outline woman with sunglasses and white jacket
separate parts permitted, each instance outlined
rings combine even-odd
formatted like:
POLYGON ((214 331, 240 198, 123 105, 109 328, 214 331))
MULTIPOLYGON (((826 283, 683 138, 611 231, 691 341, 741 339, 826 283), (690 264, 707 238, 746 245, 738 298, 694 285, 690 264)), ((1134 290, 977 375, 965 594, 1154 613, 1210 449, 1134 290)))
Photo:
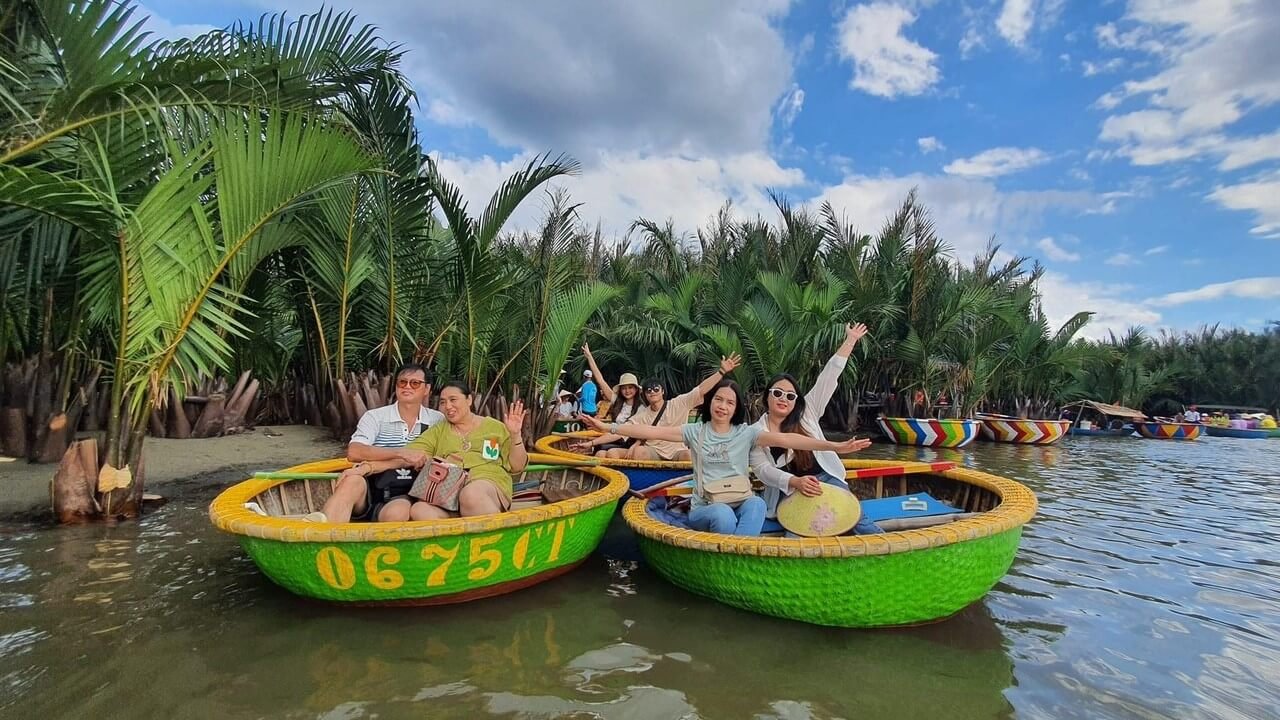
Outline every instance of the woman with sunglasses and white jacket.
MULTIPOLYGON (((779 374, 769 381, 765 396, 766 411, 756 423, 763 431, 798 433, 824 440, 819 422, 838 384, 839 378, 855 345, 868 331, 863 323, 847 325, 845 340, 822 369, 813 386, 805 396, 800 396, 796 379, 788 373, 779 374)), ((780 500, 796 491, 811 497, 821 494, 820 483, 828 483, 848 490, 844 468, 839 455, 829 451, 806 452, 769 447, 754 447, 750 454, 752 468, 765 487, 762 494, 766 504, 766 518, 774 518, 780 500)), ((853 531, 860 534, 879 532, 873 523, 861 522, 853 531)))

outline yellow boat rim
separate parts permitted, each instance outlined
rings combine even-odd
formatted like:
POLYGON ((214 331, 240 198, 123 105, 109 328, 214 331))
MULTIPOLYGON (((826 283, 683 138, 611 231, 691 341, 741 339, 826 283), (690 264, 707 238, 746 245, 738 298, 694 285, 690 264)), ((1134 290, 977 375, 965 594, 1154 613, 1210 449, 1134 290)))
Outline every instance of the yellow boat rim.
POLYGON ((645 469, 689 470, 692 466, 689 460, 679 461, 618 459, 612 458, 606 459, 584 454, 571 452, 553 447, 556 442, 565 439, 587 439, 600 436, 598 432, 586 430, 569 433, 564 433, 542 437, 535 441, 535 449, 542 455, 574 460, 593 459, 606 463, 610 467, 645 469))
MULTIPOLYGON (((495 515, 406 522, 317 523, 304 520, 264 516, 247 509, 244 505, 274 486, 295 481, 284 479, 251 479, 240 482, 219 494, 210 505, 209 513, 212 523, 219 529, 230 533, 283 542, 300 543, 329 542, 388 542, 489 532, 572 515, 615 501, 627 492, 629 484, 625 475, 609 468, 592 466, 573 468, 608 480, 604 487, 581 496, 539 506, 517 509, 495 515)), ((346 459, 331 459, 289 467, 287 472, 338 472, 352 465, 346 459)), ((563 458, 531 452, 528 463, 553 465, 563 458)))
MULTIPOLYGON (((646 501, 631 498, 623 507, 623 518, 639 535, 665 544, 699 551, 763 557, 836 558, 884 555, 929 549, 994 535, 1022 526, 1033 517, 1038 507, 1034 493, 1020 483, 1001 477, 977 471, 959 468, 935 474, 991 491, 1001 498, 998 506, 975 517, 927 528, 889 532, 879 534, 813 538, 755 537, 732 536, 680 528, 651 518, 645 510, 646 501)), ((861 467, 894 464, 881 461, 845 461, 861 467)))

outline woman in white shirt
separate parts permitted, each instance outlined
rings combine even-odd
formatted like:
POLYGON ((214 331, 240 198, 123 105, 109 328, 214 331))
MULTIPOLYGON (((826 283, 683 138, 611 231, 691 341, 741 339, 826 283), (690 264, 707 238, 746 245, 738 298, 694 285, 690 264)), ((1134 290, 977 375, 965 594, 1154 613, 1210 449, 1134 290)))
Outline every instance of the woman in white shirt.
MULTIPOLYGON (((826 364, 806 396, 800 396, 797 380, 789 374, 779 374, 769 381, 765 396, 766 411, 755 424, 766 432, 798 433, 817 438, 824 438, 819 422, 834 392, 854 346, 867 332, 866 325, 858 323, 846 326, 846 339, 826 364)), ((763 493, 767 518, 774 518, 781 499, 796 491, 811 497, 821 494, 820 483, 826 483, 848 490, 844 467, 837 453, 826 451, 793 451, 778 447, 754 447, 751 452, 751 464, 755 474, 765 486, 763 493)), ((869 521, 860 521, 853 531, 858 534, 879 533, 879 528, 869 521)))

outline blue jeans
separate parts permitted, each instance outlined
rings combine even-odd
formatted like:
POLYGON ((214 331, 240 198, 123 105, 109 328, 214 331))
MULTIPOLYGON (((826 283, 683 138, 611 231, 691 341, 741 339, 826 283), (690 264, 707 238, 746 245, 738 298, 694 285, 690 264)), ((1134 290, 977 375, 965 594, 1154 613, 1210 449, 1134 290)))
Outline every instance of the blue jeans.
POLYGON ((746 536, 758 536, 761 532, 765 518, 766 506, 764 499, 755 495, 738 504, 736 508, 723 503, 691 506, 688 516, 689 526, 695 530, 724 534, 746 536))
MULTIPOLYGON (((860 517, 857 523, 849 533, 857 535, 868 534, 879 534, 885 532, 872 521, 864 517, 860 517)), ((847 481, 841 478, 837 478, 826 472, 819 472, 815 476, 820 482, 836 486, 844 490, 849 490, 849 485, 847 481)))

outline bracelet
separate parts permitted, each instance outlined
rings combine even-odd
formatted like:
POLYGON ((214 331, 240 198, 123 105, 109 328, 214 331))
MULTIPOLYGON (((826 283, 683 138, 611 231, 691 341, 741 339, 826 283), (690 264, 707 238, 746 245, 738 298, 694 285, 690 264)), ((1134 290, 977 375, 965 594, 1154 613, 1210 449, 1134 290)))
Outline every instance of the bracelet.
POLYGON ((619 423, 614 422, 609 425, 610 434, 618 434, 619 427, 619 423))

